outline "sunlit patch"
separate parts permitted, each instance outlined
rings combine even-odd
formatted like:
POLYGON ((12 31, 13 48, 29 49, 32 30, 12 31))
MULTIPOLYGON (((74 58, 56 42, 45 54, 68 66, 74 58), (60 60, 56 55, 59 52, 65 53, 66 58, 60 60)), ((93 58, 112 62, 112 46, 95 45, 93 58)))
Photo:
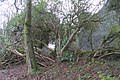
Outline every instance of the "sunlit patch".
POLYGON ((54 50, 55 48, 55 44, 52 44, 50 43, 49 42, 48 47, 54 50))

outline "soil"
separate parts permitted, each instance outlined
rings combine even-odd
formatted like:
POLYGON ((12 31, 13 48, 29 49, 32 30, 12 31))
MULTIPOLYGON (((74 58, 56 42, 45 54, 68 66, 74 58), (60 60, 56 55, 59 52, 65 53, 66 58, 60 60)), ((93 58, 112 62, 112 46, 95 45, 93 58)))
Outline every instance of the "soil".
MULTIPOLYGON (((93 63, 87 63, 85 64, 83 59, 83 61, 77 62, 69 62, 71 63, 65 62, 55 62, 53 65, 45 67, 40 67, 43 71, 42 73, 38 73, 29 75, 27 73, 27 68, 26 64, 22 64, 10 67, 8 69, 4 69, 0 70, 0 80, 101 80, 103 79, 98 76, 100 75, 99 72, 101 73, 104 73, 105 76, 110 75, 112 75, 109 77, 115 77, 115 80, 120 80, 120 61, 114 61, 110 62, 106 61, 105 62, 99 61, 97 61, 93 63)), ((106 80, 108 80, 107 78, 106 80)))

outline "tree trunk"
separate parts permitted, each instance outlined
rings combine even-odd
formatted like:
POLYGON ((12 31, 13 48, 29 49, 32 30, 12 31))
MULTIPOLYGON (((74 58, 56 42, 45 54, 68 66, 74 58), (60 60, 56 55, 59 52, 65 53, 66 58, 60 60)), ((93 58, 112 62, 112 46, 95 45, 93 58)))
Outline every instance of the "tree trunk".
POLYGON ((31 74, 32 72, 37 70, 38 69, 37 64, 35 57, 33 45, 32 40, 31 26, 31 7, 32 5, 31 0, 27 0, 26 5, 26 18, 24 28, 24 34, 25 46, 26 56, 26 60, 28 68, 28 73, 31 74))

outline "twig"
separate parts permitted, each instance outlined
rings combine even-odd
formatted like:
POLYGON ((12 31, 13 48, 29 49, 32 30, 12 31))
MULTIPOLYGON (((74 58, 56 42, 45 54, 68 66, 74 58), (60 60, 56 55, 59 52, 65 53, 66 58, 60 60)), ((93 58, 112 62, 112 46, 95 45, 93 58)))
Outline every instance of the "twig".
POLYGON ((25 58, 25 55, 21 53, 15 49, 6 49, 9 51, 15 54, 24 58, 25 58))
POLYGON ((38 62, 37 61, 38 64, 44 66, 42 67, 46 67, 48 66, 42 63, 38 62))
POLYGON ((40 54, 39 54, 36 52, 35 52, 37 55, 41 57, 49 60, 53 62, 54 62, 56 61, 44 55, 40 54))
POLYGON ((99 57, 98 59, 100 59, 106 56, 107 56, 111 55, 116 54, 120 55, 120 53, 118 52, 115 52, 111 53, 105 54, 99 57))

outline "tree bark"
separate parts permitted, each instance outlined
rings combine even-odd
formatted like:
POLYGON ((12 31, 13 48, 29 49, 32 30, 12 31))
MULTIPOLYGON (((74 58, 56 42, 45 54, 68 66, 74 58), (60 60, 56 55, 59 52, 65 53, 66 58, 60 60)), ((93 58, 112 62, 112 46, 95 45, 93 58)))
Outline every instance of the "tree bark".
POLYGON ((24 34, 25 46, 26 56, 26 60, 28 68, 28 74, 31 74, 32 72, 37 70, 38 69, 37 64, 37 62, 35 58, 34 50, 33 46, 32 37, 31 26, 32 28, 31 23, 31 11, 32 1, 31 0, 27 0, 26 3, 26 18, 24 28, 24 34))

